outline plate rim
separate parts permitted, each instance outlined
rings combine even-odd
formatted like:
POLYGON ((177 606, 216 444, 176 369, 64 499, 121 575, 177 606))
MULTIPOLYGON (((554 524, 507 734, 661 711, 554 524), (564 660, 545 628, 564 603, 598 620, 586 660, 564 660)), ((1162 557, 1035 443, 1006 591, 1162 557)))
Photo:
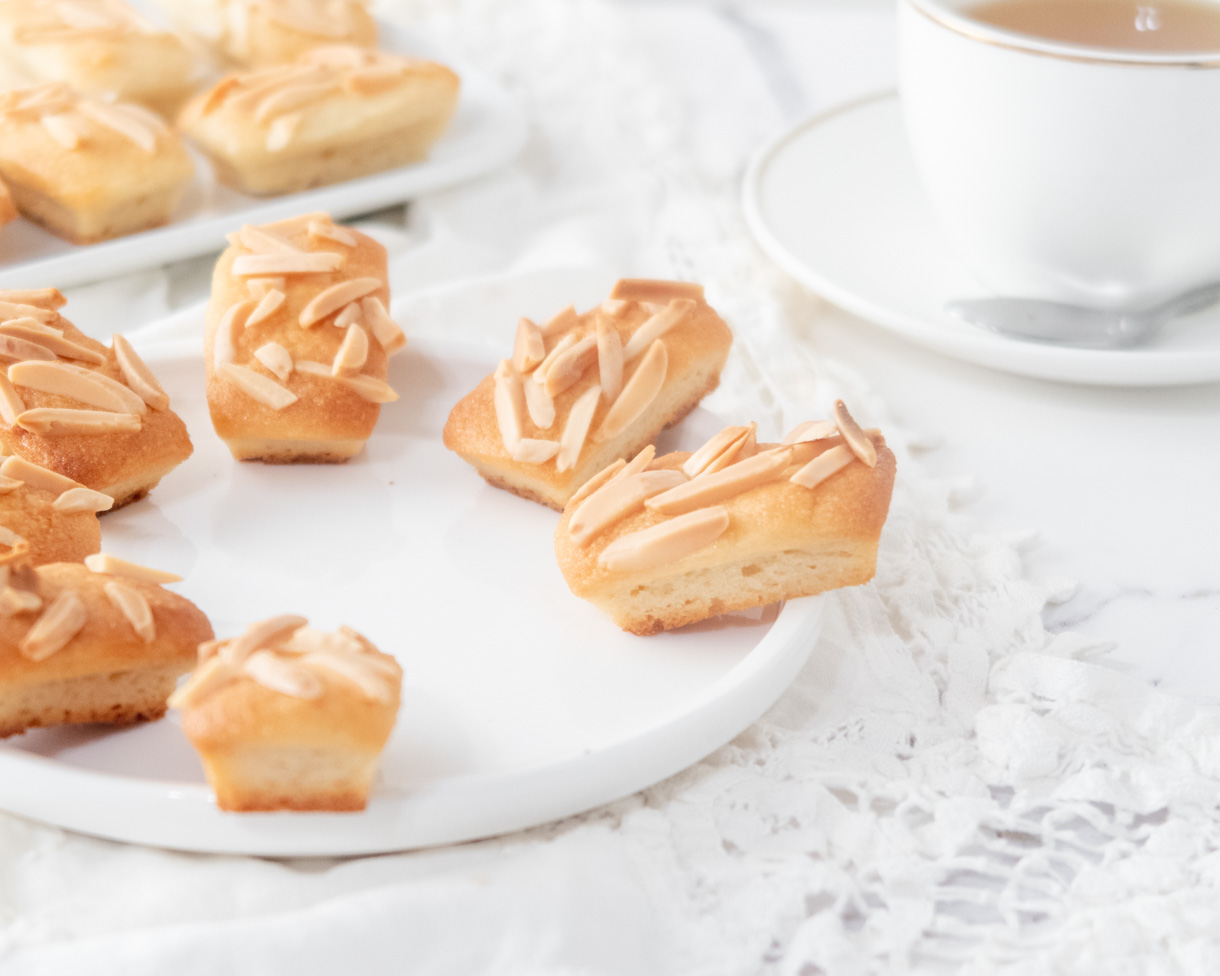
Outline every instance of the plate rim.
POLYGON ((1204 384, 1220 381, 1220 349, 1204 351, 1142 350, 1085 350, 1024 341, 985 332, 950 332, 918 315, 889 307, 836 282, 796 254, 768 225, 761 200, 767 169, 789 144, 813 129, 846 115, 867 111, 882 103, 900 101, 899 92, 888 87, 806 115, 770 139, 752 155, 743 178, 742 203, 747 225, 762 250, 797 282, 848 312, 913 343, 951 357, 1013 375, 1053 381, 1105 387, 1157 387, 1204 384))

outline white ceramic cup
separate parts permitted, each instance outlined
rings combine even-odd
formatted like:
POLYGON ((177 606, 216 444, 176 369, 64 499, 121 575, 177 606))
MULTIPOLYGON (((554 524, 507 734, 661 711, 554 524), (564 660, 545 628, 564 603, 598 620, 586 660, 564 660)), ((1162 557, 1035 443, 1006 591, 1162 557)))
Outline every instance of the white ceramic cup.
POLYGON ((976 278, 995 293, 1110 308, 1136 308, 1149 305, 1220 278, 1220 53, 1175 55, 1106 51, 1032 38, 970 20, 971 0, 899 0, 900 86, 909 138, 924 188, 959 257, 976 278))

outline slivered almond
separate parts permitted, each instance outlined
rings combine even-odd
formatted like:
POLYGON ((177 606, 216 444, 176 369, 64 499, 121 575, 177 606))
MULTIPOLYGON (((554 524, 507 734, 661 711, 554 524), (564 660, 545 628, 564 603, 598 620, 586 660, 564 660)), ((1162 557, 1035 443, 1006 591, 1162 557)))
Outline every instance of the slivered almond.
POLYGON ((189 680, 168 697, 167 703, 170 708, 182 709, 195 705, 220 688, 232 682, 236 676, 233 670, 219 657, 214 656, 203 660, 191 675, 189 680))
POLYGON ((623 351, 624 362, 630 362, 650 347, 652 343, 678 324, 694 308, 696 303, 689 299, 674 299, 661 311, 653 315, 637 328, 625 345, 623 351))
POLYGON ((147 404, 134 392, 111 378, 83 367, 61 362, 28 361, 14 364, 8 369, 8 378, 14 386, 66 397, 94 407, 119 413, 143 414, 147 412, 147 404))
POLYGON ((42 127, 51 138, 61 146, 69 151, 77 149, 87 135, 87 131, 79 115, 71 112, 42 115, 40 120, 42 127))
POLYGON ((82 410, 62 408, 35 408, 24 411, 16 419, 17 425, 33 433, 51 435, 74 434, 104 434, 118 432, 135 432, 141 429, 140 415, 94 410, 82 410))
POLYGON ((548 371, 556 360, 574 346, 578 341, 575 335, 569 333, 561 337, 538 366, 533 371, 530 378, 542 384, 545 380, 548 371))
POLYGON ((560 444, 556 441, 528 438, 520 438, 511 452, 512 460, 523 463, 541 464, 551 459, 560 449, 560 444))
POLYGON ((544 337, 551 337, 569 329, 577 324, 579 319, 574 306, 569 305, 540 327, 544 337))
POLYGON ((655 458, 656 451, 655 446, 650 444, 643 448, 625 466, 620 475, 615 479, 628 477, 646 470, 655 458))
MULTIPOLYGON (((39 295, 48 290, 28 291, 5 291, 0 299, 0 321, 7 321, 22 318, 32 318, 45 324, 50 324, 59 320, 60 316, 55 309, 65 304, 62 300, 56 305, 49 301, 50 307, 44 307, 35 302, 29 303, 20 300, 29 295, 39 295)), ((57 290, 51 289, 55 294, 59 294, 57 290)))
POLYGON ((552 361, 545 375, 545 389, 551 397, 557 396, 578 382, 597 358, 597 335, 590 335, 581 339, 552 361))
POLYGON ((521 378, 508 360, 502 360, 495 371, 493 400, 497 422, 503 445, 510 457, 523 435, 524 395, 521 378))
POLYGON ((336 327, 345 330, 352 326, 361 324, 363 320, 362 308, 360 302, 352 302, 347 305, 337 314, 332 323, 336 327))
POLYGON ((24 539, 12 530, 4 526, 0 526, 0 544, 11 548, 24 541, 24 539))
POLYGON ((151 608, 143 595, 135 589, 115 582, 107 582, 103 588, 104 592, 112 606, 126 618, 137 635, 146 643, 152 643, 156 637, 155 623, 151 608))
POLYGON ((397 401, 400 397, 395 390, 385 382, 372 376, 362 375, 353 375, 333 377, 367 401, 378 404, 397 401))
POLYGON ((234 259, 230 271, 235 277, 256 276, 274 276, 294 274, 308 274, 332 272, 336 271, 343 265, 343 255, 331 252, 312 252, 299 254, 271 255, 242 255, 234 259))
POLYGON ((265 97, 286 85, 298 82, 315 83, 326 78, 326 73, 314 65, 290 64, 266 69, 238 77, 243 90, 235 95, 230 100, 233 107, 254 109, 265 97))
POLYGON ((583 484, 571 497, 568 502, 569 507, 577 505, 587 497, 611 481, 621 471, 626 467, 626 462, 620 458, 596 474, 583 484))
POLYGON ((296 372, 312 375, 329 380, 335 379, 332 373, 332 368, 330 365, 310 360, 296 360, 293 365, 296 372))
POLYGON ((42 466, 32 463, 17 455, 6 457, 0 465, 0 475, 18 479, 31 487, 47 491, 58 495, 72 489, 82 487, 78 482, 42 466))
POLYGON ((63 513, 97 512, 108 511, 113 507, 114 501, 113 497, 86 487, 75 487, 66 490, 57 497, 53 504, 54 509, 63 513))
POLYGON ((29 319, 11 321, 0 325, 0 334, 26 340, 48 349, 62 357, 74 359, 99 365, 105 362, 105 356, 94 350, 65 338, 59 332, 29 319))
POLYGON ((23 317, 8 320, 0 324, 0 333, 11 334, 10 329, 16 328, 24 331, 19 337, 26 337, 26 334, 36 335, 38 339, 49 336, 63 338, 64 330, 44 323, 29 317, 23 317))
POLYGON ((613 572, 638 571, 676 561, 694 553, 714 543, 728 527, 730 519, 726 508, 717 506, 693 511, 648 528, 620 537, 609 544, 599 555, 598 564, 613 572))
POLYGON ((150 407, 156 410, 164 410, 168 408, 170 400, 152 372, 138 355, 127 339, 119 333, 112 337, 112 344, 118 364, 128 386, 150 407))
POLYGON ((572 405, 561 437, 559 453, 556 462, 556 471, 563 472, 574 468, 582 451, 601 396, 601 388, 595 385, 580 395, 572 405))
POLYGON ((842 399, 835 401, 833 415, 836 426, 854 455, 869 467, 875 467, 877 460, 876 447, 871 439, 849 412, 842 399))
POLYGON ((353 231, 345 227, 336 225, 329 221, 311 220, 308 225, 308 232, 311 237, 330 240, 352 248, 357 245, 358 239, 353 231))
POLYGON ((344 86, 354 93, 366 95, 377 94, 394 88, 402 84, 405 74, 403 68, 369 68, 355 71, 348 75, 344 82, 344 86))
POLYGON ((0 594, 0 615, 6 616, 24 613, 32 613, 41 610, 44 602, 37 594, 7 586, 0 594))
POLYGON ((379 670, 371 662, 379 660, 368 655, 340 654, 321 652, 314 652, 306 655, 301 662, 304 666, 323 669, 356 685, 364 696, 385 705, 393 700, 393 685, 389 676, 385 671, 379 670))
POLYGON ((8 494, 20 487, 25 483, 18 479, 0 475, 0 494, 8 494))
POLYGON ((613 319, 619 317, 628 306, 628 301, 613 299, 609 299, 602 302, 599 307, 601 310, 613 319))
POLYGON ((264 278, 247 278, 247 289, 252 298, 260 300, 272 291, 284 291, 286 287, 286 279, 282 277, 268 277, 264 278))
POLYGON ((283 410, 299 400, 297 395, 279 383, 246 367, 231 363, 224 363, 218 371, 219 375, 230 381, 251 398, 274 410, 283 410))
POLYGON ((336 376, 349 376, 359 373, 367 360, 369 349, 368 335, 360 325, 350 325, 338 350, 335 355, 332 366, 332 373, 336 376))
POLYGON ((726 464, 736 456, 751 428, 747 426, 730 426, 721 430, 691 455, 681 468, 687 476, 693 478, 703 472, 712 464, 721 459, 725 459, 726 464))
POLYGON ((286 300, 286 294, 282 291, 274 289, 268 291, 259 301, 258 305, 251 311, 245 322, 245 328, 249 328, 268 318, 275 313, 286 300))
POLYGON ((302 121, 303 117, 299 111, 281 115, 274 119, 269 125, 264 147, 268 153, 277 153, 282 151, 290 145, 302 121))
POLYGON ((238 75, 230 74, 216 83, 206 96, 200 110, 203 116, 209 115, 217 108, 226 101, 229 96, 241 84, 238 75))
POLYGON ((260 123, 303 107, 326 97, 336 89, 336 83, 331 79, 314 84, 293 84, 271 93, 261 100, 254 114, 255 120, 260 123))
POLYGON ((274 342, 268 342, 254 352, 254 357, 268 369, 278 377, 281 382, 286 382, 293 369, 293 362, 291 356, 283 346, 274 342))
POLYGON ((163 131, 159 125, 154 125, 149 118, 140 113, 131 110, 134 106, 120 105, 112 105, 101 102, 82 100, 77 107, 80 112, 123 136, 135 144, 146 153, 155 154, 159 132, 163 131))
POLYGON ((236 236, 241 245, 254 254, 296 254, 305 253, 276 232, 267 230, 253 225, 245 224, 236 236))
POLYGON ((267 650, 259 650, 246 659, 242 666, 243 671, 261 685, 270 690, 296 698, 307 700, 317 699, 322 693, 323 687, 317 676, 299 665, 281 658, 267 650))
MULTIPOLYGON (((0 290, 0 303, 4 303, 33 306, 44 312, 55 312, 66 304, 66 300, 60 291, 55 288, 43 288, 39 289, 6 289, 0 290)), ((59 316, 52 314, 49 320, 53 320, 59 316)))
POLYGON ((290 638, 276 646, 277 651, 284 653, 306 654, 315 652, 347 655, 364 653, 365 648, 354 631, 344 627, 338 632, 327 632, 306 626, 295 631, 290 638))
POLYGON ((7 359, 19 362, 32 361, 54 361, 58 359, 57 354, 44 345, 28 340, 0 334, 0 359, 7 359))
POLYGON ((540 383, 523 381, 523 387, 526 405, 531 421, 542 430, 549 430, 555 421, 556 413, 554 402, 540 383))
POLYGON ((84 627, 88 621, 88 614, 85 604, 75 591, 65 590, 60 593, 44 611, 19 644, 19 651, 26 659, 36 662, 44 660, 68 644, 84 627))
POLYGON ((274 648, 291 638, 297 631, 308 623, 307 618, 294 614, 283 614, 250 624, 243 634, 229 642, 222 650, 222 657, 234 665, 239 664, 255 651, 261 648, 274 648))
POLYGON ((85 556, 84 563, 89 570, 95 573, 110 575, 158 584, 180 582, 184 578, 176 574, 148 567, 119 558, 103 552, 85 556))
POLYGON ((829 438, 836 435, 837 429, 833 421, 823 420, 818 420, 801 423, 786 435, 781 442, 782 445, 789 445, 801 443, 809 443, 829 438))
POLYGON ((654 400, 664 384, 667 370, 667 351, 663 341, 658 338, 651 346, 605 416, 595 436, 595 440, 603 442, 612 440, 620 435, 636 421, 654 400))
POLYGON ((573 514, 568 527, 571 538, 579 546, 585 546, 608 527, 642 508, 649 497, 671 489, 686 482, 685 476, 677 470, 642 471, 624 478, 611 478, 605 485, 593 492, 573 514))
POLYGON ((597 324, 597 353, 600 385, 608 401, 613 402, 622 390, 623 368, 624 360, 621 336, 613 324, 601 319, 597 324))
POLYGON ((620 279, 615 285, 610 294, 611 299, 630 301, 663 303, 678 299, 687 299, 695 301, 703 301, 705 291, 701 285, 691 282, 649 279, 620 279))
POLYGON ((255 306, 255 301, 247 299, 236 303, 228 308, 218 324, 213 343, 213 355, 212 364, 214 370, 219 370, 223 365, 233 363, 235 359, 235 337, 239 320, 243 326, 255 306))
POLYGON ((512 357, 513 366, 521 373, 527 373, 540 364, 546 357, 545 343, 542 332, 537 325, 528 318, 521 317, 517 326, 512 357))
POLYGON ((388 357, 406 347, 407 339, 401 328, 391 319, 384 305, 378 297, 370 296, 361 300, 361 307, 365 320, 388 357))
POLYGON ((10 426, 16 423, 18 416, 25 410, 26 406, 23 400, 10 383, 4 371, 0 370, 0 418, 5 424, 10 426))
POLYGON ((791 476, 790 481, 807 488, 813 488, 847 466, 856 459, 856 455, 845 445, 840 445, 831 448, 813 459, 791 476))
POLYGON ((720 471, 710 474, 704 474, 686 483, 648 500, 647 507, 668 516, 679 515, 723 501, 777 479, 788 464, 790 452, 759 455, 731 465, 720 471))
POLYGON ((381 279, 373 277, 361 277, 338 283, 325 289, 313 298, 300 313, 299 322, 304 327, 311 327, 350 302, 355 301, 383 287, 381 279))

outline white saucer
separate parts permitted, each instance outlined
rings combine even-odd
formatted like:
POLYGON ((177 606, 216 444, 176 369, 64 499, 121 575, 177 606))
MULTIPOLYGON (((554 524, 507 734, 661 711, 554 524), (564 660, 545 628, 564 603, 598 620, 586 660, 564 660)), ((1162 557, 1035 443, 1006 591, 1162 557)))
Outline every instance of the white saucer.
POLYGON ((943 311, 947 301, 987 294, 950 252, 921 191, 907 144, 897 94, 885 92, 805 120, 766 147, 753 160, 744 185, 744 208, 750 228, 767 254, 797 280, 839 306, 913 342, 963 360, 1016 374, 1097 385, 1142 386, 1176 385, 1220 380, 1220 307, 1172 323, 1146 346, 1133 350, 1082 350, 1005 338, 960 322, 943 311))

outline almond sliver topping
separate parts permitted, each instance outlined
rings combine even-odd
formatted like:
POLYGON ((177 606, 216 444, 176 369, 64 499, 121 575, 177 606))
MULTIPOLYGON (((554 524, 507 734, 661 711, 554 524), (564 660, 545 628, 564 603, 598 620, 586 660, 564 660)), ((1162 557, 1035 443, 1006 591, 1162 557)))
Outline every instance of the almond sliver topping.
POLYGON ((556 413, 554 402, 547 393, 543 385, 535 382, 523 381, 523 387, 527 409, 531 420, 539 429, 549 430, 555 421, 556 413))
POLYGON ((249 328, 270 317, 287 300, 284 292, 276 289, 272 289, 267 291, 259 301, 258 305, 251 311, 245 322, 245 328, 249 328))
POLYGON ((637 420, 654 400, 664 384, 667 370, 667 351, 663 341, 658 339, 652 345, 603 419, 594 439, 602 442, 609 441, 619 436, 637 420))
POLYGON ((65 149, 71 151, 77 149, 87 133, 81 118, 73 112, 65 112, 43 115, 39 120, 48 135, 57 143, 65 149))
POLYGON ((54 509, 63 513, 96 512, 108 511, 114 506, 114 499, 110 496, 98 491, 84 487, 75 487, 62 492, 56 499, 53 505, 54 509))
POLYGON ((782 445, 791 445, 801 443, 809 443, 833 437, 839 432, 834 423, 828 420, 817 420, 801 423, 785 436, 781 442, 782 445))
POLYGON ((20 337, 26 337, 29 333, 41 338, 47 336, 63 338, 64 330, 47 324, 31 317, 21 317, 7 320, 0 324, 0 332, 7 334, 14 334, 11 329, 21 329, 20 337))
POLYGON ((650 444, 641 449, 625 466, 621 473, 616 476, 616 480, 634 475, 646 470, 655 458, 656 452, 655 445, 650 444))
POLYGON ((12 530, 4 526, 0 526, 0 544, 12 548, 20 542, 25 540, 12 530))
POLYGON ((304 252, 277 233, 253 225, 245 224, 235 236, 241 245, 254 254, 299 254, 304 252))
POLYGON ((357 300, 383 287, 382 280, 374 277, 363 277, 349 280, 330 286, 314 297, 300 313, 299 322, 304 327, 310 327, 349 303, 357 300))
POLYGON ((233 681, 236 676, 231 668, 218 657, 212 657, 202 661, 191 675, 189 680, 168 697, 167 704, 172 708, 181 709, 190 707, 198 703, 215 691, 233 681))
POLYGON ((679 560, 714 543, 728 527, 730 519, 727 510, 722 507, 711 507, 690 512, 646 529, 623 536, 610 543, 598 556, 598 564, 613 572, 625 572, 643 570, 679 560))
POLYGON ((124 336, 117 334, 111 340, 118 364, 128 386, 150 407, 156 410, 164 410, 168 408, 170 400, 150 370, 124 336))
POLYGON ((704 297, 704 288, 697 283, 676 281, 648 279, 620 279, 611 291, 610 298, 616 300, 665 303, 674 299, 689 299, 695 301, 702 301, 704 297))
POLYGON ((331 252, 315 252, 309 253, 278 255, 242 255, 234 259, 231 268, 231 274, 236 277, 323 273, 336 271, 344 264, 342 255, 331 252))
POLYGON ((241 669, 259 684, 272 691, 305 700, 317 699, 322 693, 323 687, 317 676, 299 665, 281 658, 267 650, 258 650, 246 659, 241 669))
POLYGON ((277 117, 269 125, 265 143, 267 153, 277 153, 282 151, 291 143, 302 120, 302 114, 298 112, 284 114, 277 117))
POLYGON ((0 616, 37 612, 43 605, 42 600, 37 594, 27 591, 9 587, 0 591, 0 616))
POLYGON ((674 488, 686 482, 685 477, 679 470, 644 471, 621 479, 613 478, 587 498, 585 502, 574 512, 568 526, 570 537, 579 546, 585 546, 607 528, 643 507, 647 499, 654 495, 674 488))
POLYGON ((313 668, 321 668, 356 685, 365 697, 383 704, 393 701, 393 688, 387 674, 370 666, 375 659, 368 655, 340 654, 321 652, 315 652, 306 655, 302 660, 303 665, 313 668))
MULTIPOLYGON (((5 297, 0 299, 0 321, 7 321, 20 318, 32 318, 44 324, 49 324, 59 320, 61 315, 54 309, 60 307, 65 303, 61 301, 53 308, 47 308, 35 303, 28 303, 22 300, 28 295, 38 295, 42 292, 5 291, 1 293, 5 297)), ((51 289, 58 295, 58 291, 51 289)))
POLYGON ((244 300, 233 305, 226 311, 218 324, 213 343, 213 353, 212 364, 215 371, 224 365, 233 362, 235 358, 235 336, 239 319, 243 324, 256 305, 253 300, 244 300))
POLYGON ((388 357, 406 347, 407 339, 401 328, 390 318, 384 305, 377 296, 370 296, 361 300, 361 307, 365 320, 388 357))
POLYGON ((527 318, 522 317, 518 322, 512 357, 513 366, 521 373, 527 373, 540 364, 546 357, 545 344, 542 332, 537 325, 527 318))
POLYGON ((71 434, 104 434, 116 432, 135 432, 141 429, 140 415, 94 410, 82 410, 62 408, 36 408, 25 411, 17 417, 16 424, 32 433, 52 435, 71 434))
POLYGON ((247 289, 252 298, 260 300, 271 291, 283 291, 286 287, 286 279, 282 277, 268 277, 264 278, 247 278, 247 289))
POLYGON ((243 634, 227 643, 223 649, 222 656, 233 664, 239 664, 253 652, 261 648, 274 648, 291 638, 297 631, 308 623, 307 618, 294 614, 283 614, 250 624, 243 634))
POLYGON ((37 662, 45 659, 64 647, 82 630, 88 621, 88 613, 84 603, 76 592, 67 589, 58 595, 20 642, 19 651, 26 659, 37 662))
POLYGON ((840 445, 831 448, 813 459, 791 476, 790 481, 807 488, 813 488, 847 466, 856 459, 856 455, 845 445, 840 445))
POLYGON ((601 396, 601 388, 595 385, 580 395, 572 405, 561 437, 559 453, 556 462, 557 472, 569 471, 575 467, 582 451, 601 396))
POLYGON ((32 361, 13 364, 8 371, 8 378, 15 386, 66 397, 88 405, 119 413, 143 414, 147 412, 147 404, 131 390, 111 378, 83 367, 61 362, 32 361))
POLYGON ((597 339, 599 378, 602 390, 608 401, 613 402, 618 396, 622 389, 624 357, 621 336, 612 323, 601 319, 597 324, 597 339))
POLYGON ((107 582, 103 589, 112 606, 126 618, 137 635, 146 643, 152 643, 156 636, 155 623, 151 609, 145 597, 135 589, 115 582, 107 582))
POLYGON ((121 559, 103 552, 87 556, 83 562, 89 570, 96 573, 116 576, 158 584, 179 582, 184 578, 176 574, 148 567, 121 559))
POLYGON ((630 362, 650 347, 652 343, 678 324, 695 306, 695 302, 688 299, 674 299, 663 310, 655 314, 639 326, 624 346, 623 353, 624 362, 630 362))
POLYGON ((25 410, 26 406, 23 400, 13 387, 4 372, 0 370, 0 417, 6 425, 12 425, 16 423, 18 416, 25 410))
POLYGON ((255 120, 260 123, 295 110, 326 97, 337 89, 336 82, 329 80, 314 84, 295 84, 271 93, 260 102, 254 114, 255 120))
POLYGON ((551 459, 560 449, 560 443, 553 441, 529 438, 520 438, 511 453, 513 460, 522 463, 542 464, 551 459))
POLYGON ((129 111, 134 107, 123 105, 109 105, 105 103, 85 100, 79 104, 79 111, 101 124, 120 134, 135 144, 146 153, 155 154, 160 127, 152 124, 151 120, 134 111, 129 111))
POLYGON ((248 368, 231 363, 226 363, 221 366, 218 374, 233 383, 244 393, 255 400, 274 410, 283 410, 299 400, 297 395, 279 383, 248 368))
POLYGON ((372 376, 362 375, 334 377, 340 382, 367 401, 378 404, 397 401, 400 397, 395 390, 385 382, 372 376))
POLYGON ((367 360, 369 349, 368 335, 361 326, 352 324, 348 327, 343 340, 333 359, 332 372, 334 376, 347 376, 359 373, 367 360))
POLYGON ((567 330, 576 325, 579 319, 574 306, 569 305, 554 316, 540 328, 545 337, 550 337, 567 330))
POLYGON ((358 239, 353 231, 345 227, 338 226, 329 221, 313 220, 308 223, 308 232, 311 237, 330 240, 352 248, 357 245, 358 239))
POLYGON ((287 380, 293 369, 293 362, 291 356, 283 346, 277 343, 269 342, 260 347, 253 354, 256 359, 283 382, 287 380))
POLYGON ((363 316, 362 307, 360 302, 352 302, 345 306, 334 319, 332 323, 337 328, 346 329, 353 325, 361 324, 363 320, 363 316))
POLYGON ((842 400, 836 400, 833 413, 835 424, 853 454, 869 467, 875 467, 877 460, 876 446, 850 413, 842 400))
POLYGON ((748 426, 731 426, 723 429, 692 454, 683 465, 682 470, 691 478, 697 476, 715 461, 727 455, 730 459, 736 456, 737 452, 750 429, 748 426))
POLYGON ((0 305, 8 303, 35 307, 37 311, 45 315, 49 313, 48 321, 54 321, 58 316, 55 312, 66 304, 66 300, 60 291, 55 288, 43 288, 41 289, 6 289, 0 290, 0 305))
POLYGON ((0 464, 0 475, 18 479, 31 487, 57 494, 82 486, 76 481, 44 467, 28 461, 18 456, 14 455, 6 458, 0 464))
POLYGON ((777 479, 789 462, 789 451, 769 455, 759 455, 731 465, 716 473, 705 474, 647 501, 647 507, 668 516, 679 515, 723 501, 777 479))
POLYGON ((568 506, 574 506, 610 482, 621 471, 626 467, 626 462, 622 459, 618 459, 611 464, 593 476, 580 487, 569 499, 568 506))
POLYGON ((21 362, 34 360, 52 362, 58 359, 57 354, 44 345, 28 340, 6 335, 0 335, 0 359, 7 359, 21 362))
POLYGON ((580 340, 554 359, 545 374, 545 382, 546 392, 552 397, 556 397, 579 381, 589 367, 593 365, 597 356, 597 336, 589 335, 580 340))
POLYGON ((510 456, 514 452, 523 432, 523 402, 524 396, 521 377, 507 360, 502 360, 495 373, 493 400, 497 422, 503 445, 510 456))
POLYGON ((544 383, 548 371, 554 362, 577 343, 577 337, 570 333, 562 336, 556 343, 543 360, 534 370, 530 378, 539 383, 544 383))
POLYGON ((59 356, 99 365, 105 363, 105 356, 87 347, 67 339, 58 331, 42 325, 31 319, 18 319, 0 325, 0 334, 26 340, 48 349, 59 356))
MULTIPOLYGON (((0 494, 8 494, 23 486, 24 482, 18 479, 8 477, 0 474, 0 494)), ((0 585, 0 589, 4 588, 0 585)))

